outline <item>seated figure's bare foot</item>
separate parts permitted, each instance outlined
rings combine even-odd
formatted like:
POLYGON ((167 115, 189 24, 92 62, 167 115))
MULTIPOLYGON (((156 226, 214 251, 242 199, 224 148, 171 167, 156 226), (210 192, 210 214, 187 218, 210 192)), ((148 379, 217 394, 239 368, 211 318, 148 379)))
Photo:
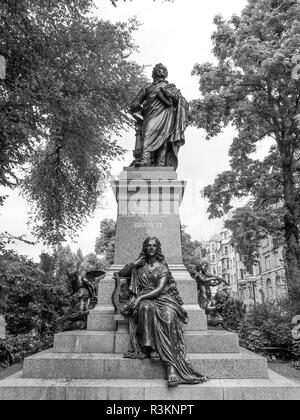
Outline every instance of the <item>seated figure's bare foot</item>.
POLYGON ((140 352, 139 353, 137 358, 140 360, 142 360, 146 359, 147 355, 143 352, 142 351, 140 352))
POLYGON ((173 366, 169 365, 167 367, 168 383, 168 387, 175 387, 179 386, 180 382, 176 369, 173 366))
POLYGON ((161 359, 159 353, 156 351, 152 350, 150 353, 150 356, 149 356, 151 360, 156 361, 161 361, 161 359))
POLYGON ((140 351, 141 352, 132 351, 128 351, 123 357, 127 359, 133 359, 144 360, 147 356, 144 352, 140 351))

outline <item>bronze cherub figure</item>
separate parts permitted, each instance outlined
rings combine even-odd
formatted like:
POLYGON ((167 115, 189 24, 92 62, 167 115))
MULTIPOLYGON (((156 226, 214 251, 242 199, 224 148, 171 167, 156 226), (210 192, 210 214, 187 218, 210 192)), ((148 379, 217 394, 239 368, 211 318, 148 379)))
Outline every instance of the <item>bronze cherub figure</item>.
POLYGON ((100 271, 90 271, 81 276, 77 268, 77 271, 73 273, 67 273, 71 286, 73 292, 70 297, 75 297, 76 301, 75 306, 72 312, 61 318, 57 321, 62 325, 62 331, 86 330, 87 326, 87 318, 89 311, 95 307, 97 303, 97 290, 93 283, 95 279, 104 276, 106 272, 100 271))

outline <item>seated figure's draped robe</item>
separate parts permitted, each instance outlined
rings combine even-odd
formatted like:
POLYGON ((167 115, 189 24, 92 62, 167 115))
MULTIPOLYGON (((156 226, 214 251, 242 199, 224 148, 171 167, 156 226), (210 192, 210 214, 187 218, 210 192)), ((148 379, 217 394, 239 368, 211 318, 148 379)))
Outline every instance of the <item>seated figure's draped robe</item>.
POLYGON ((184 133, 187 127, 187 115, 189 107, 188 103, 174 84, 170 84, 166 81, 161 81, 160 83, 151 85, 141 91, 136 99, 133 103, 134 107, 144 104, 142 114, 144 119, 142 133, 142 141, 143 151, 153 153, 158 151, 163 145, 167 144, 167 150, 165 162, 165 166, 174 167, 175 171, 178 166, 178 154, 180 147, 185 144, 185 137, 184 133))
POLYGON ((130 333, 133 350, 132 354, 136 356, 143 352, 145 347, 151 347, 153 351, 157 351, 161 359, 168 364, 176 368, 181 383, 193 383, 198 379, 204 377, 195 371, 186 359, 183 324, 188 323, 188 316, 184 309, 174 280, 170 271, 165 263, 161 263, 153 272, 148 270, 147 266, 133 269, 131 277, 131 290, 134 296, 138 297, 149 293, 157 288, 162 277, 167 276, 167 284, 161 294, 157 298, 141 301, 130 319, 130 333))

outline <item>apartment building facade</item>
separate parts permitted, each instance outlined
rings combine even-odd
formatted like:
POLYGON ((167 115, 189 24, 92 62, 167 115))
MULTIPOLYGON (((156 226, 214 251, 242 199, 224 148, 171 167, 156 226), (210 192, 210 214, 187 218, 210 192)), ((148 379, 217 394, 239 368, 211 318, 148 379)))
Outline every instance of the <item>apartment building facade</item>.
POLYGON ((253 267, 253 273, 248 273, 239 254, 236 251, 232 242, 232 234, 230 230, 223 228, 219 235, 213 236, 209 242, 209 257, 212 274, 222 277, 229 285, 232 295, 241 298, 248 308, 265 301, 272 301, 287 296, 287 291, 283 255, 283 248, 275 248, 271 238, 266 238, 261 244, 259 255, 259 264, 253 267))

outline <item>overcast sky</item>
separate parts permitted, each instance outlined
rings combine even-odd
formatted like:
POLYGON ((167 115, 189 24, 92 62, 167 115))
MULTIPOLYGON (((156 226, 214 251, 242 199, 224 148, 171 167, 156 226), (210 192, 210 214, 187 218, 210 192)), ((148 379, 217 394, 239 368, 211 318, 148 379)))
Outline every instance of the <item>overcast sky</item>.
MULTIPOLYGON (((124 3, 120 0, 117 8, 112 7, 109 0, 95 0, 98 8, 95 12, 100 18, 113 21, 125 21, 136 16, 141 26, 134 36, 140 50, 132 58, 140 64, 148 65, 147 73, 150 78, 153 66, 162 61, 169 69, 169 81, 176 84, 187 100, 199 98, 198 79, 191 76, 193 65, 213 60, 211 36, 214 30, 213 19, 215 15, 220 14, 227 18, 234 14, 239 14, 246 4, 246 0, 175 0, 174 3, 148 0, 134 0, 124 3)), ((230 128, 213 141, 207 142, 203 131, 188 127, 186 134, 186 145, 180 151, 178 174, 179 179, 189 181, 181 210, 181 220, 194 239, 207 240, 221 229, 222 220, 209 221, 206 211, 207 204, 201 196, 201 191, 205 185, 212 183, 216 175, 229 167, 228 150, 235 132, 230 128)), ((0 220, 0 231, 6 230, 13 234, 18 235, 25 233, 31 238, 26 224, 28 206, 15 190, 10 195, 1 211, 0 220)), ((112 193, 109 192, 103 201, 103 209, 99 208, 94 217, 82 230, 77 243, 69 243, 74 250, 81 248, 84 254, 94 251, 95 239, 99 231, 100 221, 107 216, 116 219, 117 209, 112 193)), ((132 152, 135 142, 134 131, 123 133, 118 142, 129 151, 122 162, 113 162, 113 172, 116 178, 124 166, 128 166, 132 160, 132 152)), ((40 245, 33 247, 21 244, 17 246, 18 251, 36 259, 44 248, 40 245)))

